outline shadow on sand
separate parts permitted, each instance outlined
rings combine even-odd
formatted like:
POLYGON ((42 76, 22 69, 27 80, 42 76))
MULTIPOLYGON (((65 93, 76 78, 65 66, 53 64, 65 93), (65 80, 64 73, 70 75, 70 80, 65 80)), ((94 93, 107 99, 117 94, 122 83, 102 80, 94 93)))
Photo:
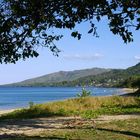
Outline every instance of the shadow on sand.
POLYGON ((129 136, 134 136, 132 137, 140 138, 140 134, 128 131, 121 131, 109 129, 103 128, 97 128, 97 130, 111 132, 121 134, 129 136))
MULTIPOLYGON (((67 138, 60 136, 49 136, 47 137, 43 136, 45 137, 41 136, 30 136, 18 135, 12 134, 10 135, 6 134, 2 134, 4 135, 0 135, 0 139, 5 140, 67 140, 67 138)), ((140 138, 140 134, 129 131, 121 131, 109 129, 103 128, 95 128, 94 130, 110 132, 114 133, 121 134, 128 136, 134 137, 136 138, 140 138)), ((81 129, 90 130, 89 128, 80 128, 79 130, 81 129)), ((74 139, 70 139, 69 137, 69 140, 76 140, 74 139)), ((73 128, 72 128, 73 130, 75 129, 73 128)), ((76 130, 78 130, 77 127, 76 130)), ((64 130, 65 132, 65 129, 64 130)))
MULTIPOLYGON (((16 135, 12 135, 2 134, 4 135, 0 135, 0 139, 3 140, 66 140, 66 138, 54 136, 50 137, 45 137, 35 136, 31 137, 25 136, 20 135, 22 136, 16 135)), ((69 139, 72 140, 74 139, 69 139)))

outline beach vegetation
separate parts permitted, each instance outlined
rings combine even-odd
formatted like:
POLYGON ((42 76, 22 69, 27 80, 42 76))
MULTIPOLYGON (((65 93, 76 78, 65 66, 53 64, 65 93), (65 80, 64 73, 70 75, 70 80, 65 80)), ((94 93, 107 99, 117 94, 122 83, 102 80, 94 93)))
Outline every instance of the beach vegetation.
POLYGON ((77 94, 77 97, 86 97, 91 96, 92 92, 91 94, 91 91, 88 91, 83 87, 81 92, 77 94))
POLYGON ((29 108, 32 108, 34 106, 34 102, 30 101, 29 104, 29 108))
POLYGON ((29 108, 19 109, 16 110, 10 113, 6 114, 0 116, 0 119, 13 119, 32 118, 42 117, 61 116, 77 116, 85 118, 95 118, 101 115, 108 115, 121 114, 125 114, 140 113, 140 97, 130 97, 118 96, 98 97, 90 97, 92 96, 88 97, 80 98, 68 99, 63 101, 59 101, 42 104, 36 104, 29 108))

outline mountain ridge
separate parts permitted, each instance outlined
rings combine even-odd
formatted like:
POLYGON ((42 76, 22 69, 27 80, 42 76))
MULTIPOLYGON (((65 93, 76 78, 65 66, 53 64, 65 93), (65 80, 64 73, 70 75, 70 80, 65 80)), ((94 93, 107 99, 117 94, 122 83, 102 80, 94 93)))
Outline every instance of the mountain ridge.
POLYGON ((96 75, 92 75, 77 79, 74 81, 71 82, 73 83, 69 83, 67 84, 71 85, 74 83, 74 84, 80 86, 85 85, 90 86, 88 85, 94 86, 111 87, 123 87, 123 83, 130 78, 137 77, 135 76, 140 77, 140 63, 139 63, 134 66, 132 66, 126 69, 112 69, 111 71, 103 73, 96 75))
MULTIPOLYGON (((95 75, 110 71, 111 69, 100 68, 94 67, 96 68, 91 68, 79 70, 67 71, 61 71, 48 74, 33 78, 21 81, 22 82, 18 82, 10 84, 6 84, 5 86, 34 86, 39 85, 43 83, 46 83, 46 85, 50 83, 52 84, 53 83, 67 81, 72 81, 77 79, 83 77, 90 75, 95 75)), ((42 85, 45 86, 45 84, 42 85)))
POLYGON ((81 70, 67 71, 61 71, 52 73, 38 77, 26 80, 16 83, 5 85, 8 86, 23 86, 27 87, 34 86, 93 86, 112 87, 118 87, 123 84, 125 80, 129 79, 131 77, 136 76, 140 76, 140 63, 125 69, 113 69, 97 68, 85 69, 81 70))

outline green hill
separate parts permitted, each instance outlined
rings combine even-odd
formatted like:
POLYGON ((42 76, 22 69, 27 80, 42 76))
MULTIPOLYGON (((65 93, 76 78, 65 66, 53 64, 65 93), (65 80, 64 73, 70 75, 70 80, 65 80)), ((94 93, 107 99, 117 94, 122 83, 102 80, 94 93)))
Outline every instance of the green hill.
POLYGON ((127 79, 134 77, 139 77, 140 75, 140 63, 136 65, 123 70, 111 70, 108 72, 107 72, 100 74, 96 75, 92 75, 80 78, 70 82, 68 82, 64 85, 68 84, 66 85, 74 85, 72 86, 76 85, 78 86, 87 85, 95 86, 110 87, 123 87, 124 85, 124 87, 128 86, 124 83, 127 79))
POLYGON ((72 71, 62 71, 58 72, 45 75, 35 78, 29 79, 21 82, 5 85, 8 86, 53 86, 53 84, 56 85, 53 83, 60 83, 64 81, 68 81, 67 82, 75 80, 79 78, 84 77, 90 75, 95 75, 110 71, 110 69, 97 68, 93 68, 91 69, 78 70, 72 71))
POLYGON ((135 80, 135 77, 140 77, 140 63, 137 64, 137 65, 130 67, 126 69, 109 69, 95 68, 82 70, 68 71, 62 71, 45 75, 43 76, 27 80, 17 83, 15 83, 7 85, 5 86, 89 86, 108 87, 129 87, 130 83, 129 85, 130 78, 132 83, 134 78, 135 80))

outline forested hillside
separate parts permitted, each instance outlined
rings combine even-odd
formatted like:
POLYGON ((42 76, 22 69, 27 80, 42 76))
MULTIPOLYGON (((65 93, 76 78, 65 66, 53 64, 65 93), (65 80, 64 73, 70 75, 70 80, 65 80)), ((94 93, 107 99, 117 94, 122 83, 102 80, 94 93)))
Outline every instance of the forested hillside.
POLYGON ((130 67, 126 69, 105 69, 97 68, 81 70, 72 71, 66 72, 67 71, 62 71, 50 74, 35 78, 27 80, 21 82, 8 85, 6 86, 88 86, 107 87, 130 87, 134 86, 132 84, 135 80, 139 79, 140 75, 140 63, 138 63, 138 64, 132 67, 130 67))
POLYGON ((67 82, 75 80, 79 78, 84 77, 90 75, 96 75, 106 72, 110 71, 112 69, 96 68, 92 68, 90 69, 77 70, 71 71, 62 71, 49 74, 34 78, 30 79, 20 82, 6 85, 7 86, 49 86, 54 84, 55 85, 54 83, 60 83, 62 82, 63 84, 63 81, 67 81, 67 82))
POLYGON ((111 71, 96 75, 91 75, 77 79, 73 81, 67 82, 69 81, 64 81, 59 83, 55 83, 55 86, 91 86, 108 87, 131 87, 131 84, 132 82, 133 84, 134 79, 139 78, 140 76, 140 63, 132 67, 130 67, 124 70, 111 70, 111 71), (132 81, 130 83, 130 78, 131 80, 132 81))

